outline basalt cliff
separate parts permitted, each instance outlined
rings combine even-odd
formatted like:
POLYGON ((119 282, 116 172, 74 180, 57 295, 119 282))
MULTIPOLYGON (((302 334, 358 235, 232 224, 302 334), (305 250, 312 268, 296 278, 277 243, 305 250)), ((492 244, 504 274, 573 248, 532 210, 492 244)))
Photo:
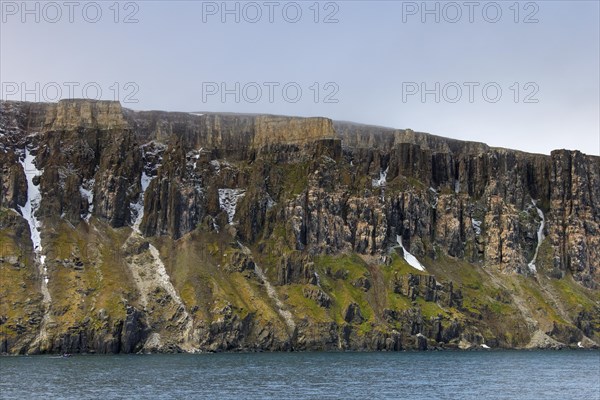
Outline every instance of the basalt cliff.
POLYGON ((0 102, 0 352, 14 354, 65 352, 101 353, 231 351, 366 350, 597 347, 600 343, 600 157, 559 149, 548 155, 531 154, 405 130, 398 130, 313 118, 209 113, 203 114, 130 110, 110 101, 66 100, 56 103, 0 102))

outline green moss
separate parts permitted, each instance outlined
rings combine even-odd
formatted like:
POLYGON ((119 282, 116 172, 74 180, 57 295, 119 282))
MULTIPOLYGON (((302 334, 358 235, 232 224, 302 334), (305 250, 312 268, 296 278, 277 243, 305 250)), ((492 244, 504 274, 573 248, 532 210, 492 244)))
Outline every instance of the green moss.
POLYGON ((348 271, 348 280, 355 280, 363 276, 368 272, 367 265, 362 258, 361 258, 356 254, 351 254, 349 255, 341 255, 337 256, 323 255, 315 257, 315 264, 318 270, 324 274, 331 273, 331 275, 335 275, 339 271, 348 271))
POLYGON ((455 285, 455 287, 462 288, 469 290, 477 291, 483 289, 483 283, 489 279, 486 275, 481 266, 471 264, 463 260, 455 259, 443 254, 439 250, 435 260, 425 260, 425 264, 428 272, 447 281, 452 281, 455 285))
POLYGON ((391 290, 387 290, 387 305, 389 309, 402 311, 407 310, 412 307, 412 303, 408 297, 395 293, 391 290))
POLYGON ((513 308, 507 305, 497 301, 491 300, 493 301, 488 302, 488 308, 493 314, 498 315, 509 315, 512 311, 513 313, 513 308))
POLYGON ((413 187, 417 189, 426 189, 427 187, 423 182, 414 177, 408 177, 407 180, 409 184, 413 187))
POLYGON ((312 321, 321 322, 332 321, 325 309, 321 307, 313 300, 306 298, 303 293, 303 288, 308 285, 291 284, 281 287, 283 297, 287 297, 286 302, 291 308, 295 317, 302 319, 307 318, 312 321))
POLYGON ((374 324, 370 322, 362 322, 364 323, 360 324, 357 330, 357 334, 360 336, 364 336, 370 333, 374 330, 374 324))
MULTIPOLYGON (((7 230, 0 230, 0 257, 16 256, 22 266, 14 266, 4 262, 0 262, 0 315, 7 318, 6 323, 2 325, 2 334, 12 338, 18 336, 17 332, 10 327, 17 323, 21 323, 21 325, 30 328, 26 322, 31 316, 25 308, 35 309, 35 307, 27 307, 27 305, 41 302, 41 294, 39 290, 40 281, 36 277, 36 273, 33 267, 31 253, 23 250, 15 237, 14 232, 7 230)), ((10 217, 10 212, 5 211, 2 217, 10 217)))
POLYGON ((351 303, 356 303, 360 308, 362 314, 366 321, 374 321, 375 317, 373 308, 367 298, 367 294, 361 289, 354 286, 353 282, 360 278, 369 274, 368 266, 362 258, 355 254, 347 255, 332 256, 326 255, 315 257, 315 265, 321 277, 321 287, 328 293, 332 299, 332 305, 330 310, 330 314, 333 320, 340 324, 344 323, 343 317, 347 306, 351 303), (347 279, 339 279, 335 278, 337 271, 347 271, 347 279))
POLYGON ((428 318, 434 318, 440 316, 446 316, 449 314, 435 302, 426 302, 423 298, 418 298, 417 303, 421 310, 423 317, 428 318))
POLYGON ((403 176, 400 176, 388 183, 388 188, 392 190, 398 190, 402 191, 413 188, 418 190, 422 190, 427 189, 427 185, 422 182, 416 178, 411 176, 407 177, 403 176))
POLYGON ((303 162, 299 163, 295 163, 285 164, 280 167, 283 177, 283 182, 284 186, 283 193, 288 196, 294 196, 303 192, 308 185, 308 177, 309 171, 308 166, 308 162, 303 162))
POLYGON ((551 306, 548 298, 542 294, 542 290, 539 284, 522 276, 516 276, 515 278, 519 283, 520 289, 524 292, 529 303, 529 307, 535 311, 541 312, 550 319, 557 322, 566 323, 566 321, 557 313, 556 309, 551 306))
POLYGON ((593 309, 598 301, 600 301, 600 294, 586 288, 575 282, 570 274, 569 274, 562 279, 550 279, 549 282, 552 287, 557 291, 561 298, 561 299, 568 309, 574 310, 582 308, 585 309, 593 309))
POLYGON ((382 266, 383 273, 387 281, 391 281, 396 274, 401 275, 411 274, 416 275, 428 275, 428 273, 423 271, 418 270, 408 264, 405 259, 395 252, 392 252, 391 257, 392 260, 389 266, 382 266))

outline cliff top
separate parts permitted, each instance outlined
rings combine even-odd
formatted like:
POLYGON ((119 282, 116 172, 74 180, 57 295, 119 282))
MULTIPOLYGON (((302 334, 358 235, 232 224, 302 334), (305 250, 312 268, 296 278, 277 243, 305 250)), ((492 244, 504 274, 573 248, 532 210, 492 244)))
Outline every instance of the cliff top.
MULTIPOLYGON (((71 130, 77 128, 120 129, 135 128, 138 136, 160 140, 162 136, 174 133, 183 135, 205 137, 209 131, 225 131, 228 135, 245 134, 251 136, 241 141, 244 146, 261 147, 271 144, 295 144, 317 140, 338 138, 342 140, 342 147, 359 148, 373 148, 387 150, 402 144, 413 144, 433 152, 480 154, 491 150, 500 153, 510 152, 520 156, 548 156, 543 154, 533 153, 499 147, 493 147, 483 143, 443 137, 424 132, 365 124, 347 121, 336 121, 322 117, 303 117, 266 114, 220 112, 180 112, 153 110, 141 111, 123 108, 119 101, 80 99, 64 99, 54 103, 23 102, 8 100, 0 100, 0 108, 4 114, 9 104, 8 112, 14 113, 16 108, 28 115, 29 121, 28 131, 71 130)), ((581 153, 576 150, 557 149, 552 152, 581 153)), ((211 145, 227 144, 211 139, 211 145)), ((586 155, 590 158, 600 160, 600 156, 586 155)))

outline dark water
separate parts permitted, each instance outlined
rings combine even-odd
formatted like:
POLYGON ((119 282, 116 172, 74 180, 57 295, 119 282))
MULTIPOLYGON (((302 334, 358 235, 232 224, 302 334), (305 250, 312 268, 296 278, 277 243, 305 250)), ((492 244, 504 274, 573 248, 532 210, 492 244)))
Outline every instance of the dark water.
POLYGON ((75 356, 63 359, 46 356, 0 358, 0 398, 5 399, 21 398, 124 399, 168 398, 189 399, 199 398, 216 399, 442 399, 551 399, 556 400, 571 399, 600 400, 600 351, 493 351, 487 352, 365 353, 288 353, 118 356, 75 356))

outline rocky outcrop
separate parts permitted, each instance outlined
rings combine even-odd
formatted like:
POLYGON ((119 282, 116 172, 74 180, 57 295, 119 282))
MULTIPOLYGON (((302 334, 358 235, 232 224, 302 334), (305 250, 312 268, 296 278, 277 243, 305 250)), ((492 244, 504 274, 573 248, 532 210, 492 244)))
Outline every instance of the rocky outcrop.
POLYGON ((301 145, 323 140, 332 140, 337 138, 334 130, 332 121, 325 118, 296 118, 272 116, 258 116, 255 120, 255 133, 252 145, 256 148, 267 152, 271 146, 291 144, 301 145))
POLYGON ((454 291, 452 282, 445 284, 438 283, 433 275, 409 274, 405 275, 396 275, 393 282, 394 288, 394 292, 402 295, 414 301, 420 298, 427 302, 434 302, 447 307, 462 308, 462 295, 460 290, 454 291))
POLYGON ((303 287, 303 296, 314 301, 321 307, 326 308, 330 308, 332 303, 332 298, 320 289, 313 287, 303 287))
POLYGON ((582 282, 587 286, 593 288, 598 286, 598 275, 600 271, 598 261, 600 254, 600 196, 597 189, 600 184, 600 158, 587 156, 577 151, 572 152, 563 150, 552 152, 552 165, 549 206, 550 211, 548 229, 551 246, 553 250, 551 267, 564 271, 569 270, 582 282))
POLYGON ((361 313, 360 308, 357 303, 352 303, 347 306, 347 307, 344 313, 344 320, 348 323, 361 324, 364 322, 364 318, 361 313))
POLYGON ((406 130, 398 130, 313 118, 217 113, 201 114, 127 110, 117 102, 70 100, 55 103, 0 102, 0 273, 0 321, 4 334, 2 352, 102 352, 354 349, 385 350, 444 348, 554 346, 596 346, 600 338, 597 303, 600 280, 600 157, 560 149, 549 155, 530 154, 406 130), (35 157, 35 184, 42 200, 34 216, 39 220, 42 250, 33 251, 30 227, 22 210, 28 199, 28 184, 22 164, 26 152, 35 157), (52 302, 46 305, 40 289, 47 286, 52 302))
POLYGON ((314 262, 312 262, 311 257, 308 255, 298 251, 295 251, 284 255, 279 259, 278 266, 278 284, 283 285, 294 283, 309 283, 316 284, 318 280, 318 276, 316 275, 314 262))
POLYGON ((45 118, 43 128, 44 131, 72 131, 80 129, 118 130, 123 130, 128 127, 123 114, 120 102, 84 100, 77 101, 63 101, 53 104, 48 104, 45 111, 45 118))

